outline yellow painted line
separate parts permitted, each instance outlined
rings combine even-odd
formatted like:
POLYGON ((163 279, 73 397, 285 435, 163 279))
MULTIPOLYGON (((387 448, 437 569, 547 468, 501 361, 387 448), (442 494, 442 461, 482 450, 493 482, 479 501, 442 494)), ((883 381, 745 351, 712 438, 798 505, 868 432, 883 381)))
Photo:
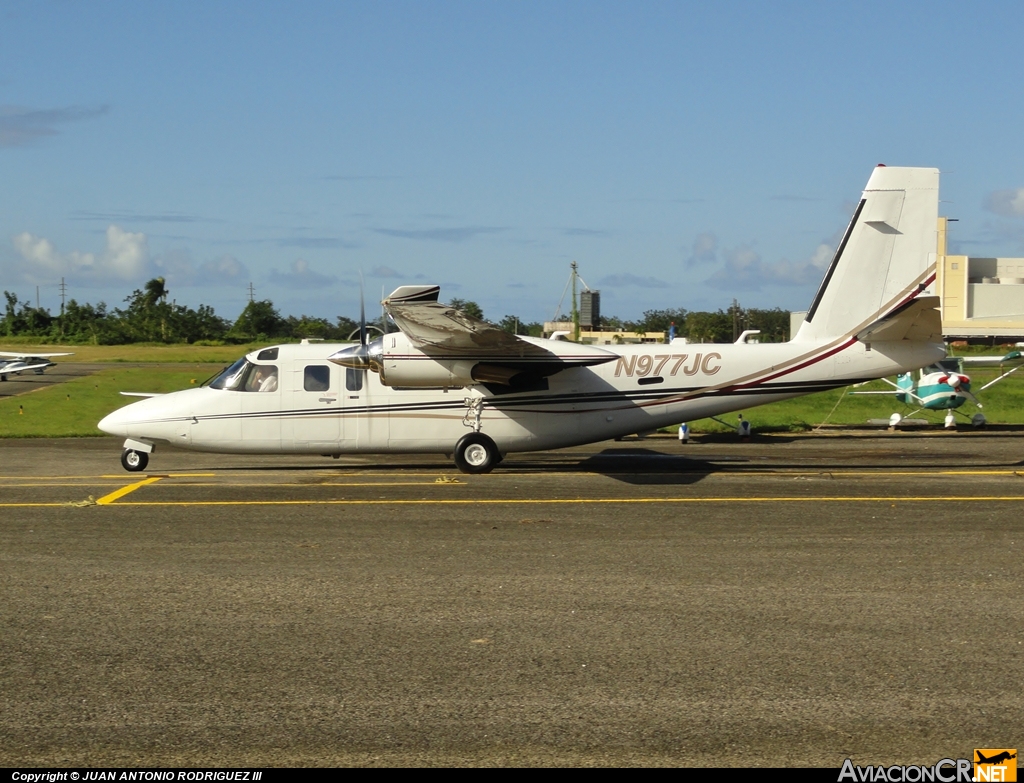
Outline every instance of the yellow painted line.
POLYGON ((602 504, 679 504, 725 503, 879 502, 896 503, 921 502, 1024 502, 1024 496, 926 497, 819 497, 700 497, 678 498, 599 498, 577 499, 436 499, 402 500, 376 499, 301 500, 179 501, 128 501, 117 505, 122 506, 219 506, 268 505, 466 505, 480 504, 503 505, 537 505, 552 504, 575 505, 602 504))
POLYGON ((120 498, 140 488, 140 487, 154 483, 162 478, 158 476, 153 476, 123 487, 111 493, 100 498, 96 501, 97 505, 105 505, 112 504, 120 498))
POLYGON ((14 508, 37 507, 61 507, 66 505, 66 503, 59 503, 4 503, 0 504, 0 507, 5 508, 14 508))
POLYGON ((86 488, 100 486, 119 486, 124 482, 98 482, 64 483, 52 482, 44 483, 38 482, 17 484, 13 483, 0 485, 2 489, 18 487, 34 488, 35 487, 84 487, 86 488))
POLYGON ((125 479, 125 474, 119 475, 73 475, 51 476, 36 476, 24 475, 0 476, 0 480, 61 480, 80 479, 84 480, 91 479, 125 479))
MULTIPOLYGON (((897 496, 875 497, 818 497, 700 497, 678 498, 601 498, 579 499, 441 499, 401 500, 376 499, 328 500, 150 501, 127 501, 115 504, 119 506, 137 506, 162 507, 219 506, 364 505, 382 506, 391 505, 529 505, 648 504, 758 503, 850 502, 911 503, 974 502, 1024 502, 1024 496, 901 497, 897 496)), ((157 481, 159 476, 128 486, 97 501, 97 504, 109 505, 115 500, 144 485, 157 481)), ((45 507, 63 507, 68 503, 38 502, 0 503, 0 508, 45 507)))
MULTIPOLYGON (((452 486, 468 486, 464 478, 453 481, 406 482, 350 482, 346 483, 332 482, 317 482, 313 483, 299 482, 284 482, 273 484, 258 481, 248 482, 194 482, 178 484, 169 483, 164 485, 165 488, 177 488, 190 489, 200 487, 235 487, 250 488, 257 487, 261 489, 274 488, 285 488, 289 489, 304 488, 335 487, 389 487, 408 486, 429 487, 452 486)), ((44 486, 42 485, 22 485, 26 486, 44 486)), ((76 486, 90 486, 85 484, 76 486)))
POLYGON ((835 475, 867 475, 876 476, 880 474, 905 476, 924 475, 937 475, 941 476, 960 475, 964 476, 985 475, 1024 476, 1024 472, 1011 470, 958 470, 936 471, 921 470, 915 471, 891 471, 881 468, 874 471, 831 471, 824 469, 817 473, 831 473, 835 475))
MULTIPOLYGON (((69 480, 78 479, 82 480, 101 479, 113 479, 121 481, 129 477, 123 473, 119 474, 85 475, 40 476, 20 475, 4 476, 0 476, 0 480, 69 480)), ((213 477, 217 475, 216 473, 171 473, 167 474, 159 474, 163 477, 213 477)))
MULTIPOLYGON (((955 470, 937 471, 933 470, 893 471, 882 468, 866 471, 849 471, 822 469, 814 470, 776 470, 770 469, 725 467, 717 469, 683 471, 679 474, 727 476, 732 475, 817 476, 829 475, 833 477, 862 476, 1000 476, 1024 478, 1024 470, 955 470)), ((107 486, 109 480, 123 481, 126 476, 105 474, 96 476, 0 476, 0 482, 14 480, 33 483, 0 483, 0 488, 16 487, 107 486), (66 483, 70 481, 78 481, 83 483, 66 483), (87 481, 98 482, 91 485, 87 481)), ((310 482, 294 481, 275 485, 284 487, 307 486, 339 487, 380 486, 439 486, 448 482, 418 482, 310 482)), ((213 486, 268 486, 259 479, 268 475, 285 475, 296 477, 295 471, 268 471, 254 475, 252 482, 238 481, 207 483, 191 483, 180 485, 188 487, 213 486)), ((525 477, 565 477, 566 471, 513 472, 514 468, 502 473, 489 476, 485 480, 506 479, 521 480, 525 477)), ((226 473, 173 473, 153 475, 154 480, 162 478, 203 478, 219 476, 234 477, 235 472, 226 473)), ((575 478, 600 478, 612 475, 632 474, 637 471, 603 472, 590 470, 576 472, 569 470, 575 478)), ((362 471, 342 474, 361 477, 394 476, 393 472, 383 473, 362 471)), ((403 473, 402 476, 422 476, 439 477, 439 472, 424 473, 403 473)), ((461 487, 469 478, 456 474, 461 487)), ((4 508, 11 504, 0 504, 4 508)), ((336 477, 340 474, 330 473, 336 477)))

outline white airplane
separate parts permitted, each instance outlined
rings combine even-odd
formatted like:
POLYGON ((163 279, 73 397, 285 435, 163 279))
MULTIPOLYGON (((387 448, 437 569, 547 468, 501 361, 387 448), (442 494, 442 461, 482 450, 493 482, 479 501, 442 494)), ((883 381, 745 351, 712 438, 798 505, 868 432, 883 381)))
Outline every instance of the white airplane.
POLYGON ((56 364, 49 359, 54 357, 74 355, 71 353, 61 353, 29 354, 0 352, 0 381, 8 381, 7 375, 19 375, 23 372, 32 371, 41 375, 45 369, 56 364))
POLYGON ((359 343, 341 347, 322 344, 282 345, 249 353, 223 372, 209 385, 145 399, 115 411, 98 423, 101 430, 125 438, 121 464, 129 471, 144 470, 157 443, 221 453, 341 454, 398 452, 450 454, 464 473, 488 473, 509 453, 566 447, 604 440, 904 372, 931 364, 945 356, 936 297, 923 294, 934 278, 939 177, 936 169, 876 167, 796 337, 784 344, 682 344, 594 346, 516 336, 439 303, 437 286, 402 286, 382 302, 399 331, 367 343, 364 326, 359 343))

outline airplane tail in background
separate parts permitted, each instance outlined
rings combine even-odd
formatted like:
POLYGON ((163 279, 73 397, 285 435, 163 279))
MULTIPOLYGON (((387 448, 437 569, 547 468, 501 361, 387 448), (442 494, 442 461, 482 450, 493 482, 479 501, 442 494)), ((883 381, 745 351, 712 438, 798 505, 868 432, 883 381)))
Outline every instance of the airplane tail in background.
POLYGON ((937 169, 888 167, 880 165, 874 169, 851 221, 826 272, 802 325, 793 340, 797 342, 819 341, 853 335, 892 315, 897 308, 906 307, 912 298, 934 280, 936 259, 939 173, 937 169))

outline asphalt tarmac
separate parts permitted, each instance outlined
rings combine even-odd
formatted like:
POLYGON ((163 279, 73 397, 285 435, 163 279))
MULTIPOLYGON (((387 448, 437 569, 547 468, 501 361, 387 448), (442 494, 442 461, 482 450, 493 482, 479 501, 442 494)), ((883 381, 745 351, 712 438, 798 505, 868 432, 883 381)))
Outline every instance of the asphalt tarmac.
POLYGON ((145 475, 122 472, 116 439, 2 440, 0 451, 0 766, 485 765, 760 765, 923 764, 1022 743, 1020 682, 1024 681, 1024 441, 1019 433, 877 433, 855 437, 814 435, 708 439, 683 446, 670 439, 609 443, 545 454, 512 455, 490 476, 463 476, 442 457, 247 457, 157 450, 145 475))
POLYGON ((59 362, 39 374, 33 371, 25 372, 19 375, 13 374, 6 376, 6 380, 0 382, 0 398, 22 395, 35 391, 79 377, 90 375, 111 365, 59 362))

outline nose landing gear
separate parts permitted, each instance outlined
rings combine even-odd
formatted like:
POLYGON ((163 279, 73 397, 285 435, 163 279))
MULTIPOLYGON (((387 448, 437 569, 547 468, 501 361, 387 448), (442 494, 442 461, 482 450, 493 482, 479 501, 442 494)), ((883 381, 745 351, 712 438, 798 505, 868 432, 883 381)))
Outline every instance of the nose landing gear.
POLYGON ((122 454, 121 459, 121 463, 125 470, 131 472, 137 472, 145 470, 148 464, 149 454, 143 451, 137 451, 133 449, 125 449, 122 454))

